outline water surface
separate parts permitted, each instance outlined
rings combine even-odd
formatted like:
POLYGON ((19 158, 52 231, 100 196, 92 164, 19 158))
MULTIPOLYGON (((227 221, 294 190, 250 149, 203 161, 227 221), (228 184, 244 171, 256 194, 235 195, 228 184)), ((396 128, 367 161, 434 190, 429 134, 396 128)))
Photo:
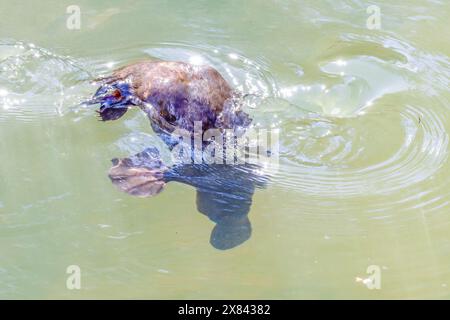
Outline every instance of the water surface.
POLYGON ((374 298, 450 298, 450 271, 450 210, 449 115, 450 51, 449 4, 445 1, 244 1, 95 1, 44 1, 0 1, 0 298, 374 298), (94 110, 79 104, 96 90, 90 81, 118 67, 143 58, 210 63, 239 91, 260 97, 251 103, 255 126, 280 129, 280 165, 265 187, 255 189, 248 217, 253 228, 250 239, 230 250, 219 250, 209 243, 214 223, 198 212, 195 187, 171 181, 160 195, 150 199, 135 198, 117 191, 106 176, 112 158, 128 156, 155 145, 166 158, 169 153, 139 110, 132 110, 117 122, 99 123, 94 110), (77 264, 82 269, 82 290, 66 289, 66 267, 77 264), (369 290, 358 278, 368 278, 366 270, 371 264, 381 268, 381 290, 369 290), (381 30, 371 30, 366 27, 368 5, 377 4, 381 11, 381 30), (81 8, 81 29, 68 30, 66 7, 75 4, 81 8))

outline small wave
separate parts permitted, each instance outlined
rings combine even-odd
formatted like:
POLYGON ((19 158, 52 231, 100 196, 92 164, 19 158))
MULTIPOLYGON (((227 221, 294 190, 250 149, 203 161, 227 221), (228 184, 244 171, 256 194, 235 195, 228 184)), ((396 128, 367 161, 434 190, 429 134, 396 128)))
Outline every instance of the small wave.
POLYGON ((0 110, 0 121, 11 117, 25 121, 32 121, 34 118, 60 116, 66 112, 65 106, 78 103, 82 95, 80 88, 84 85, 84 81, 90 78, 90 73, 81 67, 76 61, 69 57, 56 54, 44 48, 39 47, 31 43, 8 41, 1 41, 0 46, 0 110))

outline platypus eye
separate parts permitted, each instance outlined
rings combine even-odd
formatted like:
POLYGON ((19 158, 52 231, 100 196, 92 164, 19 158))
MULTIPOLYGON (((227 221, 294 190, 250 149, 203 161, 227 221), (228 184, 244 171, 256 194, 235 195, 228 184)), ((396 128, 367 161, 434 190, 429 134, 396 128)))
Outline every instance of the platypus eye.
POLYGON ((115 98, 116 100, 120 100, 122 97, 121 91, 118 89, 116 89, 112 91, 111 96, 115 98))

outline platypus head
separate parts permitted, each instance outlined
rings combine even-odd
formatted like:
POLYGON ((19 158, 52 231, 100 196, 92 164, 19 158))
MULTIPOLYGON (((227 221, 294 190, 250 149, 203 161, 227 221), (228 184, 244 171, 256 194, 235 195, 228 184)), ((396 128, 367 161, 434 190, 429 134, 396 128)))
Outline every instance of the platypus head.
POLYGON ((103 84, 97 91, 90 100, 85 102, 87 104, 100 104, 100 108, 98 112, 102 121, 115 120, 121 117, 125 114, 129 107, 140 104, 140 100, 132 94, 130 84, 126 81, 116 81, 118 82, 107 83, 103 84))

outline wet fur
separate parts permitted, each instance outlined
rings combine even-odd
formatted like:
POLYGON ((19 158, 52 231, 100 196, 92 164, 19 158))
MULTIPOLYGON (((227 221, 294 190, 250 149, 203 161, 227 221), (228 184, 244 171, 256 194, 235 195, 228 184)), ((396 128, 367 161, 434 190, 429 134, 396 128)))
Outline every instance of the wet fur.
MULTIPOLYGON (((165 122, 175 127, 191 131, 194 127, 194 121, 201 121, 203 130, 214 128, 233 128, 234 124, 224 113, 232 113, 239 114, 242 119, 241 123, 246 124, 250 123, 248 116, 241 111, 233 112, 236 107, 233 100, 236 94, 219 72, 209 66, 195 66, 182 62, 148 61, 143 61, 116 70, 112 76, 104 79, 105 84, 110 84, 121 81, 129 83, 134 96, 142 102, 141 108, 146 112, 150 119, 162 127, 166 126, 165 122), (151 111, 144 104, 151 104, 156 111, 151 111)), ((168 126, 169 132, 174 129, 168 126)))

